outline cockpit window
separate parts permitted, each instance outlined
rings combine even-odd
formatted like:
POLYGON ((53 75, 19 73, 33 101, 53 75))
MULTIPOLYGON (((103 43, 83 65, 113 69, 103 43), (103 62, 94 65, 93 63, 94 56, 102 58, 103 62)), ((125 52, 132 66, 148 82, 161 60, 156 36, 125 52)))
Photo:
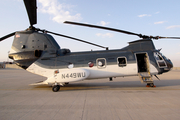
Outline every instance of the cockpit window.
POLYGON ((169 60, 169 58, 168 58, 161 53, 160 53, 162 57, 166 60, 169 60))
POLYGON ((162 56, 158 53, 154 53, 154 55, 157 61, 158 60, 163 60, 162 56))
POLYGON ((157 52, 154 52, 154 56, 159 67, 162 68, 167 67, 166 63, 163 58, 161 53, 157 52))

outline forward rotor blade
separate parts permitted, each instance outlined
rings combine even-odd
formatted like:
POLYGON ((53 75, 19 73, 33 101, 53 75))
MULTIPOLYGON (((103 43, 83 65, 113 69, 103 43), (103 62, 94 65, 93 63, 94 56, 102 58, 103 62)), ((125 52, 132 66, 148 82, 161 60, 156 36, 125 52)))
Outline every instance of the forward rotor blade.
POLYGON ((60 34, 48 31, 45 32, 49 33, 63 37, 71 39, 82 42, 93 45, 99 47, 108 49, 109 48, 99 45, 89 42, 79 39, 72 37, 60 34))
POLYGON ((15 35, 16 32, 12 32, 14 33, 11 33, 1 38, 0 37, 0 41, 4 41, 3 40, 15 35))
POLYGON ((63 23, 70 24, 77 25, 89 27, 97 28, 102 29, 109 30, 117 32, 119 32, 131 35, 136 35, 140 37, 141 36, 143 36, 141 34, 137 34, 132 32, 121 30, 107 27, 105 27, 94 25, 87 24, 74 22, 66 21, 63 23))
POLYGON ((37 23, 37 11, 36 0, 24 0, 24 3, 26 7, 27 12, 29 19, 30 24, 31 26, 37 23))

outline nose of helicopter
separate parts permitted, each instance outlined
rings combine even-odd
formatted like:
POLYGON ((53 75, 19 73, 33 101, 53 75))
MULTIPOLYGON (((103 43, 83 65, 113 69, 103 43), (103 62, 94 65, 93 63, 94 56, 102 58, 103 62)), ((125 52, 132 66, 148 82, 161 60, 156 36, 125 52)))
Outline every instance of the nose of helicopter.
POLYGON ((165 69, 164 67, 164 72, 168 72, 169 71, 173 68, 173 64, 169 58, 168 60, 166 60, 167 67, 165 69))

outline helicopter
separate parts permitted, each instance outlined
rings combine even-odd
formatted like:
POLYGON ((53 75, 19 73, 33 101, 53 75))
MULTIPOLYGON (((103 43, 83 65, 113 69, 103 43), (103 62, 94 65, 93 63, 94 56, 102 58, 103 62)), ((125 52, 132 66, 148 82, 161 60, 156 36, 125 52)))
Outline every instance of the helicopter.
POLYGON ((29 18, 30 26, 28 29, 11 33, 0 38, 0 42, 10 37, 14 36, 14 40, 9 54, 9 58, 13 60, 17 65, 26 70, 32 73, 46 77, 47 79, 43 81, 36 83, 30 85, 47 85, 52 86, 52 91, 56 92, 60 90, 60 87, 73 82, 85 80, 89 80, 103 78, 109 78, 110 81, 112 81, 114 77, 139 76, 141 82, 146 83, 148 87, 155 87, 152 77, 153 75, 158 79, 160 79, 156 76, 169 71, 174 67, 170 59, 166 58, 160 51, 156 49, 153 43, 152 39, 161 39, 165 38, 174 39, 180 39, 180 37, 172 37, 150 36, 135 33, 118 29, 88 24, 66 21, 63 23, 69 24, 101 29, 114 31, 130 35, 134 35, 139 37, 141 39, 130 42, 128 46, 120 49, 110 50, 106 47, 93 43, 76 38, 46 30, 42 30, 33 26, 33 25, 37 24, 37 7, 36 0, 24 0, 24 2, 27 12, 29 18), (51 34, 63 37, 82 42, 102 48, 106 50, 93 51, 71 52, 70 49, 62 49, 58 44, 54 38, 49 34, 51 34))

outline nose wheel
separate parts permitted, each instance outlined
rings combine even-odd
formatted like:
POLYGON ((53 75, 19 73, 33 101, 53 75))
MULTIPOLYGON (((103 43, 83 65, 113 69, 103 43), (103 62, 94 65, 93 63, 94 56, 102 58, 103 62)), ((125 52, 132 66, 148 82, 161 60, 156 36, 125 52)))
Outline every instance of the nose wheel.
POLYGON ((155 83, 147 83, 146 87, 157 87, 153 84, 155 83))
POLYGON ((54 92, 58 92, 60 89, 60 85, 54 85, 52 88, 53 93, 54 92))

